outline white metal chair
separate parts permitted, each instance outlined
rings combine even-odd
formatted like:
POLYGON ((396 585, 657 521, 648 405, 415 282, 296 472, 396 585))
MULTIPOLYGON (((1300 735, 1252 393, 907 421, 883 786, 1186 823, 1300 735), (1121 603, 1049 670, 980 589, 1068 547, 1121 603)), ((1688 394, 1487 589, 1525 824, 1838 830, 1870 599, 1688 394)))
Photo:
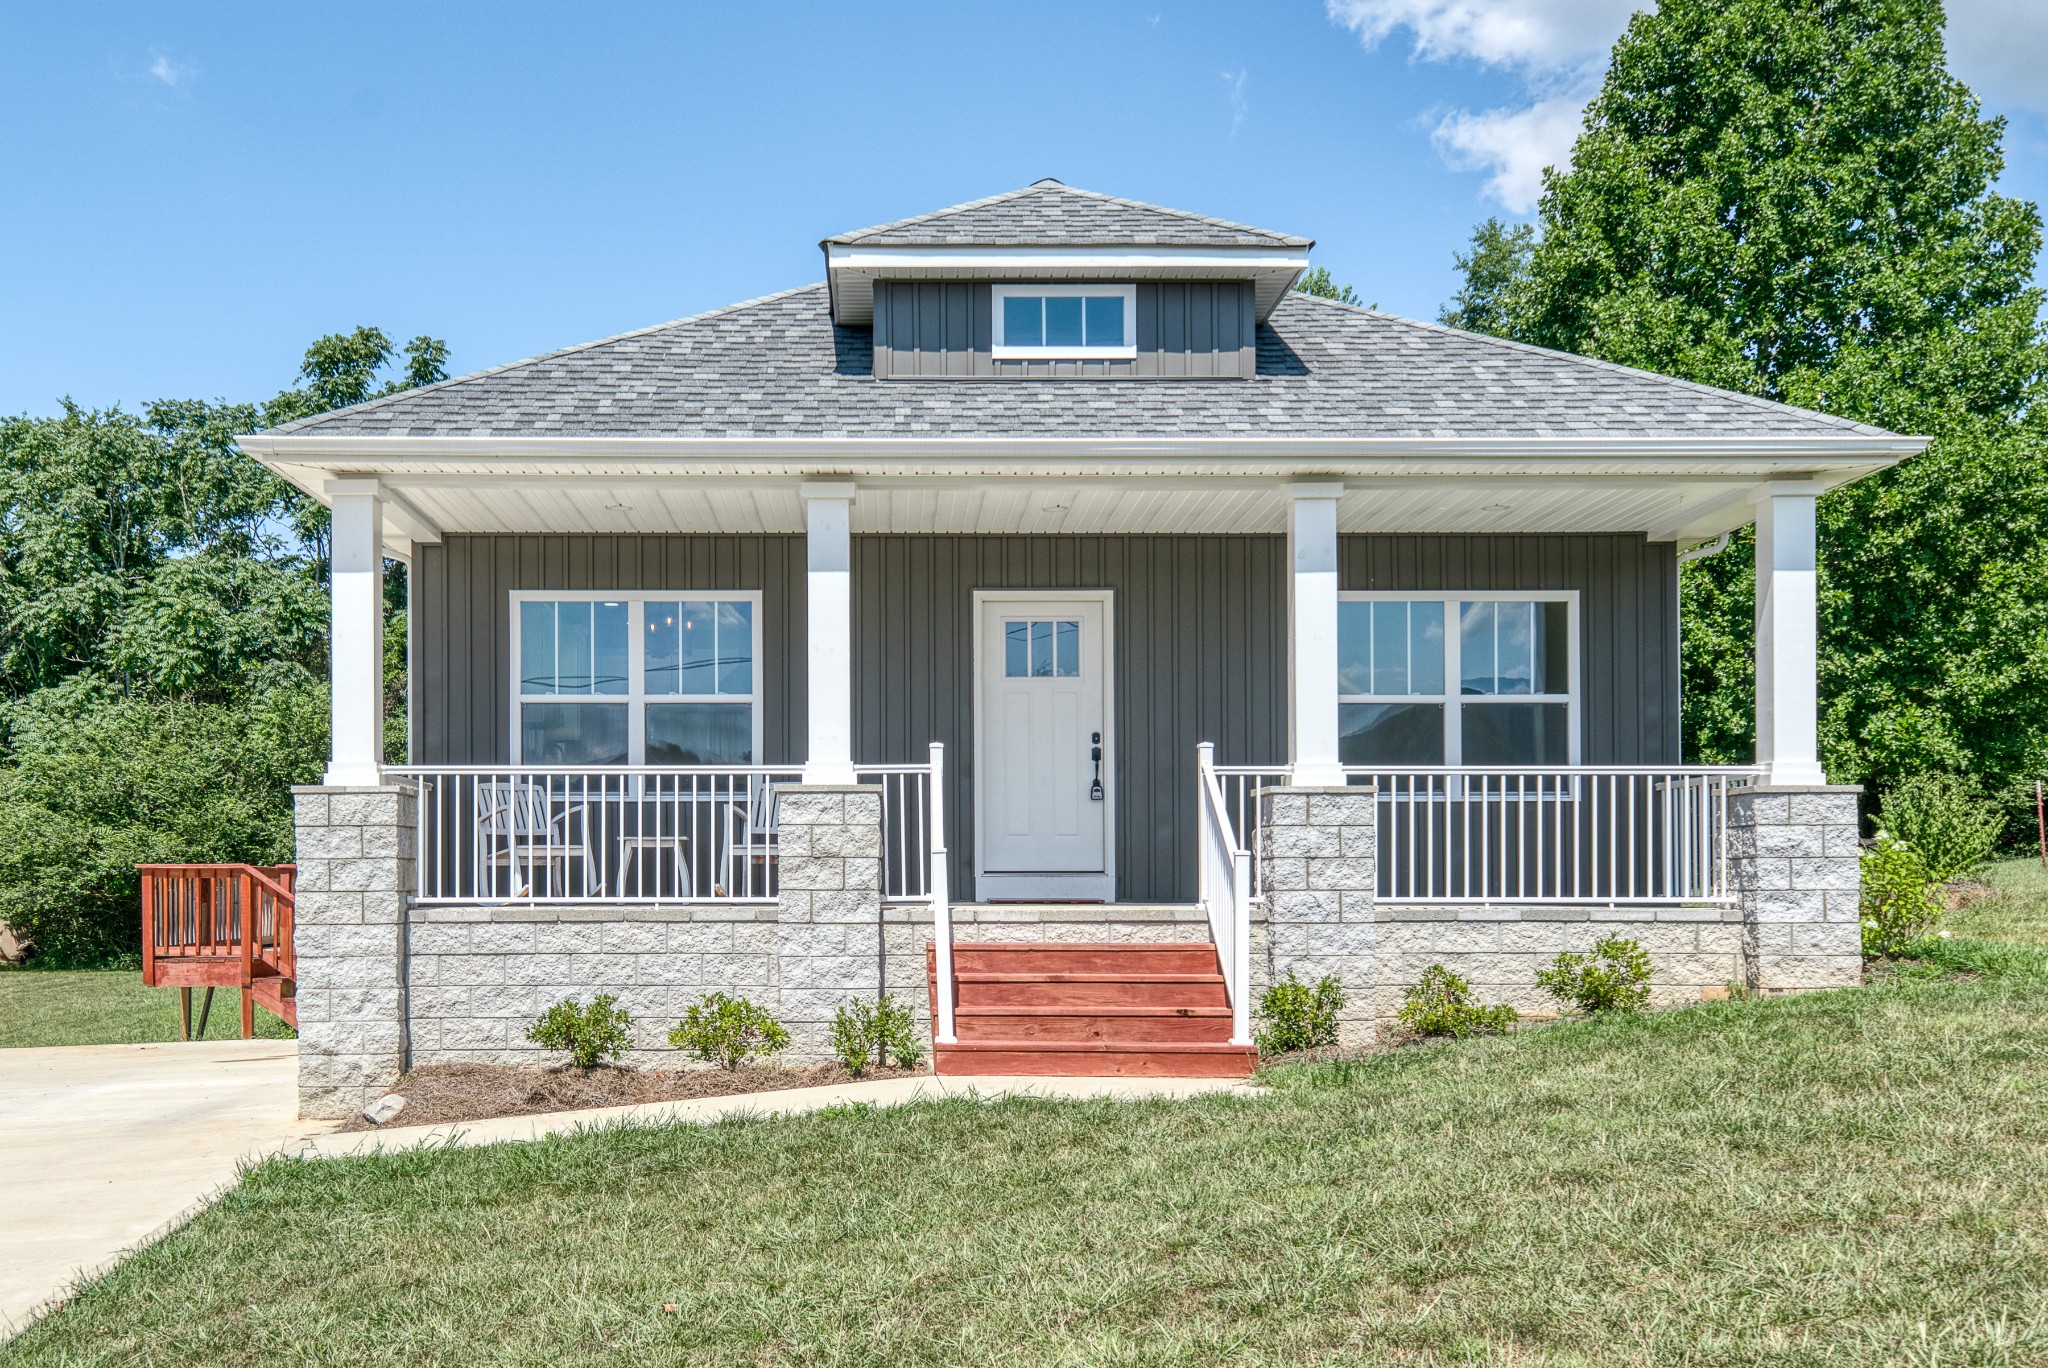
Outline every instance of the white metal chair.
POLYGON ((531 896, 535 867, 547 870, 546 893, 569 894, 570 860, 581 858, 582 882, 587 885, 597 865, 583 817, 586 805, 580 801, 557 801, 549 780, 479 781, 474 794, 480 866, 512 870, 513 899, 531 896))
POLYGON ((721 848, 718 864, 725 874, 725 882, 713 891, 719 896, 767 898, 774 896, 779 839, 776 785, 765 776, 755 775, 748 778, 745 794, 736 793, 724 808, 718 831, 721 848))

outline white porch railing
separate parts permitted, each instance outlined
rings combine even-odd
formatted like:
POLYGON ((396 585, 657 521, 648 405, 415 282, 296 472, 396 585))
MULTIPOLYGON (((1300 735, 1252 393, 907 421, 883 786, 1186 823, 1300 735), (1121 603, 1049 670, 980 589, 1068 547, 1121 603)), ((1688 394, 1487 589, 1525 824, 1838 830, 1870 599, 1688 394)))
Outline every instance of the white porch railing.
MULTIPOLYGON (((737 902, 774 899, 779 859, 778 790, 803 782, 800 769, 777 766, 656 767, 406 766, 387 768, 386 776, 419 786, 419 902, 426 903, 541 901, 556 903, 737 902)), ((883 895, 890 898, 944 898, 942 819, 938 809, 940 748, 934 745, 930 763, 858 766, 858 778, 883 788, 883 895)))
POLYGON ((1211 770, 1222 792, 1223 807, 1237 844, 1251 854, 1252 895, 1256 897, 1263 895, 1260 853, 1261 832, 1256 803, 1256 792, 1262 788, 1289 784, 1290 775, 1286 766, 1212 766, 1211 770))
POLYGON ((1390 769, 1346 766, 1351 782, 1373 784, 1377 791, 1378 897, 1402 903, 1581 903, 1725 904, 1733 901, 1727 874, 1727 797, 1731 788, 1752 781, 1755 770, 1726 767, 1437 767, 1390 769))
POLYGON ((1217 951, 1232 1012, 1231 1044, 1250 1045, 1249 1000, 1250 910, 1253 894, 1253 857, 1239 830, 1245 792, 1240 785, 1238 815, 1233 815, 1214 763, 1214 744, 1198 745, 1198 814, 1199 834, 1198 901, 1205 912, 1217 951))

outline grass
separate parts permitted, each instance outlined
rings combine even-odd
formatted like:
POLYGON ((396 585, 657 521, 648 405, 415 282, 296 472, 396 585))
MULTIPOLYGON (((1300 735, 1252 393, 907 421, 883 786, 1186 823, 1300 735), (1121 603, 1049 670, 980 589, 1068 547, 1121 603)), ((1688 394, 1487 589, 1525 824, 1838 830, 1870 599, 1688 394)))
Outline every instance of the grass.
POLYGON ((1787 999, 1735 1001, 1273 1071, 1271 1096, 1154 1103, 957 1102, 714 1125, 612 1130, 534 1144, 339 1160, 272 1159, 185 1228, 135 1255, 0 1352, 0 1362, 47 1364, 1217 1364, 2040 1364, 2048 1353, 2048 952, 1952 939, 1930 964, 1871 988, 1787 999))
POLYGON ((1947 927, 1958 937, 1993 939, 2029 945, 2048 946, 2048 873, 2037 856, 1997 861, 1975 877, 1995 890, 1995 896, 1962 906, 1948 918, 1947 927))
MULTIPOLYGON (((50 971, 0 968, 0 1048, 13 1047, 161 1042, 178 1040, 178 991, 143 986, 139 971, 50 971)), ((239 1038, 239 989, 216 992, 205 1039, 239 1038)), ((291 1033, 285 1025, 259 1008, 256 1012, 256 1034, 268 1038, 288 1038, 291 1033)), ((194 1024, 197 1028, 202 991, 194 993, 194 1024)))

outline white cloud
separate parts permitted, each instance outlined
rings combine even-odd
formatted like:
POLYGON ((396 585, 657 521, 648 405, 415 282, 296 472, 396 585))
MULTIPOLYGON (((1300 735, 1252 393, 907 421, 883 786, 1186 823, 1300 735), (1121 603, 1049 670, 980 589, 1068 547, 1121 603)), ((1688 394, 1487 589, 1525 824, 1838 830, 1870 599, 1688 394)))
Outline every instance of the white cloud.
POLYGON ((156 54, 148 69, 148 75, 168 87, 176 89, 197 74, 196 66, 174 62, 163 54, 156 54))
POLYGON ((1416 58, 1437 61, 1462 58, 1534 74, 1577 72, 1589 64, 1600 65, 1631 13, 1644 6, 1640 0, 1325 0, 1333 21, 1357 32, 1367 47, 1374 47, 1403 28, 1413 34, 1416 58))
POLYGON ((1482 190, 1513 213, 1526 215, 1534 210, 1542 191, 1542 173, 1547 167, 1567 165, 1581 125, 1585 100, 1580 94, 1549 98, 1523 109, 1497 109, 1479 113, 1457 110, 1441 120, 1431 135, 1441 154, 1455 169, 1488 171, 1482 190))
POLYGON ((1949 0, 1946 35, 1953 73, 1973 87, 1989 104, 2010 106, 2048 114, 2048 5, 2041 0, 1949 0))
POLYGON ((1248 102, 1245 92, 1248 79, 1248 71, 1241 68, 1234 72, 1226 70, 1220 74, 1225 86, 1232 113, 1231 133, 1235 134, 1241 127, 1248 112, 1248 102))

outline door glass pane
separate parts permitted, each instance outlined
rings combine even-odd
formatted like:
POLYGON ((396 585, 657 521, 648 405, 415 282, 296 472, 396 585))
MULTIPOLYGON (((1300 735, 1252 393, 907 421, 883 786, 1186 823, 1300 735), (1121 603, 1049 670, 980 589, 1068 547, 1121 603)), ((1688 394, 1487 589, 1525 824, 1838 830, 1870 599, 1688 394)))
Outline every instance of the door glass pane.
POLYGON ((651 694, 673 694, 679 691, 679 603, 672 601, 650 601, 646 605, 645 691, 651 694))
POLYGON ((1048 297, 1044 300, 1045 328, 1045 346, 1078 347, 1083 344, 1082 299, 1074 296, 1048 297))
POLYGON ((601 694, 624 694, 629 692, 628 667, 628 605, 623 602, 601 602, 593 605, 594 664, 594 691, 601 694))
POLYGON ((1416 601, 1409 604, 1410 653, 1410 691, 1416 694, 1442 694, 1444 690, 1444 611, 1442 602, 1416 601))
POLYGON ((541 601, 528 601, 520 603, 521 672, 521 692, 525 694, 546 694, 555 692, 555 603, 541 601))
POLYGON ((1035 621, 1030 624, 1031 632, 1031 673, 1033 677, 1049 677, 1053 676, 1052 623, 1048 621, 1035 621))
POLYGON ((721 601, 716 606, 717 617, 718 669, 717 693, 748 695, 753 692, 752 603, 744 601, 721 601))
POLYGON ((1353 695, 1372 692, 1370 648, 1371 603, 1358 601, 1340 601, 1338 656, 1339 693, 1353 695))
POLYGON ((1005 622, 1005 676, 1012 678, 1029 677, 1029 624, 1021 621, 1005 622))
POLYGON ((1124 346, 1124 303, 1122 297, 1088 297, 1085 302, 1085 318, 1086 342, 1088 346, 1124 346))
POLYGON ((1008 297, 1003 300, 1004 338, 1006 346, 1030 346, 1043 345, 1042 299, 1037 297, 1008 297))
POLYGON ((1568 705, 1561 703, 1488 703, 1469 703, 1461 709, 1462 751, 1463 763, 1471 765, 1561 765, 1569 763, 1568 705))
POLYGON ((557 637, 556 668, 556 692, 567 695, 591 693, 592 642, 591 637, 591 604, 587 602, 561 602, 556 605, 557 637))
POLYGON ((628 763, 628 721, 626 704, 526 703, 521 708, 521 755, 523 763, 542 765, 610 765, 628 763))
POLYGON ((1373 693, 1387 695, 1411 693, 1408 663, 1408 604, 1404 602, 1379 602, 1372 604, 1372 641, 1373 693))
POLYGON ((1495 667, 1496 605, 1490 602, 1460 604, 1461 660, 1461 692, 1465 694, 1490 694, 1495 692, 1495 667))
POLYGON ((1079 621, 1063 620, 1056 624, 1056 672, 1057 677, 1076 678, 1080 676, 1079 659, 1079 621))
POLYGON ((645 715, 647 763, 654 765, 743 764, 752 763, 752 709, 750 704, 648 704, 645 715))
POLYGON ((1436 703, 1408 704, 1344 704, 1340 708, 1339 762, 1349 765, 1435 765, 1444 763, 1444 705, 1436 703))
POLYGON ((679 604, 679 693, 693 695, 707 695, 715 692, 716 641, 712 605, 707 602, 685 602, 679 604))

